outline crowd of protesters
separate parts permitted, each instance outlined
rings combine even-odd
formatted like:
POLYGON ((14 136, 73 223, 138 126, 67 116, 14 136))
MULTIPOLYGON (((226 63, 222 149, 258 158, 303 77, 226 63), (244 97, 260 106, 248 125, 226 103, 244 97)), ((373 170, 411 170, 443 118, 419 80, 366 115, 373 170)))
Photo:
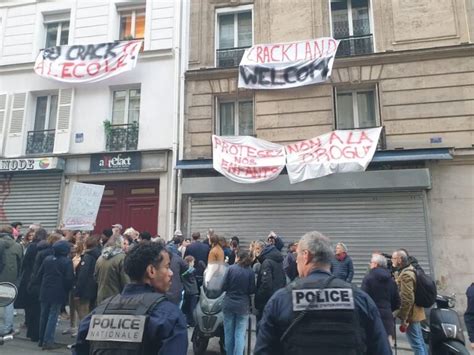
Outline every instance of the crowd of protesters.
MULTIPOLYGON (((258 321, 262 319, 268 302, 277 291, 298 278, 297 255, 297 243, 290 240, 285 251, 283 239, 272 231, 266 239, 253 241, 248 247, 241 247, 239 237, 234 236, 228 240, 210 228, 202 241, 200 232, 194 232, 188 239, 178 229, 168 242, 145 231, 140 232, 131 227, 123 231, 122 225, 114 224, 100 235, 92 235, 87 232, 63 230, 55 230, 49 233, 38 225, 31 225, 22 235, 20 222, 0 227, 0 282, 12 282, 18 286, 19 294, 14 304, 5 308, 3 325, 0 329, 0 335, 15 333, 13 325, 14 309, 24 309, 25 317, 26 336, 45 350, 59 348, 54 339, 58 316, 69 318, 69 327, 62 332, 76 337, 79 323, 103 300, 121 293, 130 281, 125 269, 126 254, 143 241, 163 243, 169 253, 172 283, 166 294, 167 299, 179 307, 184 314, 188 327, 194 327, 193 311, 198 302, 204 272, 208 264, 225 263, 229 265, 223 289, 226 293, 223 304, 225 342, 226 354, 243 354, 245 334, 250 313, 254 312, 258 321), (66 314, 66 304, 69 310, 66 314)), ((391 260, 402 276, 390 272, 387 267, 387 258, 375 252, 371 257, 368 271, 362 283, 362 289, 371 297, 379 311, 384 329, 390 342, 395 335, 394 313, 411 328, 407 334, 408 339, 414 350, 421 354, 425 351, 418 325, 424 318, 423 310, 418 309, 404 292, 410 288, 403 284, 414 281, 403 276, 403 270, 413 264, 416 259, 409 259, 405 250, 397 250, 391 260)), ((354 275, 354 267, 346 245, 340 242, 335 245, 334 257, 330 266, 331 274, 347 283, 351 283, 354 275)))

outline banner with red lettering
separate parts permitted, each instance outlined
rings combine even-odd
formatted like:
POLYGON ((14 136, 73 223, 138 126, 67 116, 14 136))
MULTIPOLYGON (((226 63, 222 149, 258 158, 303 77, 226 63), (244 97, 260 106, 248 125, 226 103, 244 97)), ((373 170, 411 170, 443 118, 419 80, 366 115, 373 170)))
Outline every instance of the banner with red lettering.
POLYGON ((311 139, 287 145, 285 148, 287 161, 286 165, 290 181, 292 184, 315 178, 322 177, 330 174, 337 173, 364 171, 372 159, 377 147, 382 127, 377 128, 350 130, 336 130, 311 139))
POLYGON ((243 183, 254 183, 272 180, 278 176, 285 166, 285 151, 284 146, 249 136, 228 136, 224 137, 213 135, 212 139, 213 145, 213 165, 214 169, 234 182, 243 183))
POLYGON ((298 42, 275 44, 263 44, 255 45, 245 51, 239 66, 239 88, 258 89, 285 89, 324 82, 330 77, 334 60, 339 42, 332 38, 325 37, 316 39, 298 42))
POLYGON ((127 41, 82 45, 68 45, 52 47, 41 50, 35 62, 34 71, 39 75, 43 77, 69 83, 86 83, 97 82, 131 70, 135 68, 139 52, 142 45, 142 40, 127 41))

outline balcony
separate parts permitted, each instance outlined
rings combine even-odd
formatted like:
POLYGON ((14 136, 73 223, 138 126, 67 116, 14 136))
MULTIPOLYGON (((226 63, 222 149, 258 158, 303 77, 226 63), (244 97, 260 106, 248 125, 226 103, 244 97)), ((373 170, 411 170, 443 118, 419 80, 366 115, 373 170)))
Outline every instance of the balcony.
POLYGON ((335 38, 341 41, 340 42, 336 55, 338 57, 342 57, 367 54, 373 53, 373 34, 368 34, 366 35, 356 36, 352 36, 341 38, 335 38))
POLYGON ((52 153, 54 148, 55 134, 55 129, 50 129, 48 130, 32 131, 28 131, 27 137, 27 141, 26 154, 28 155, 43 154, 47 154, 52 153))
POLYGON ((222 68, 227 67, 235 67, 239 66, 240 62, 245 51, 248 47, 236 47, 238 48, 216 49, 217 66, 222 68))
POLYGON ((110 124, 110 121, 105 121, 109 123, 104 123, 106 136, 106 151, 126 151, 137 150, 138 140, 139 126, 137 122, 129 124, 114 125, 110 124))

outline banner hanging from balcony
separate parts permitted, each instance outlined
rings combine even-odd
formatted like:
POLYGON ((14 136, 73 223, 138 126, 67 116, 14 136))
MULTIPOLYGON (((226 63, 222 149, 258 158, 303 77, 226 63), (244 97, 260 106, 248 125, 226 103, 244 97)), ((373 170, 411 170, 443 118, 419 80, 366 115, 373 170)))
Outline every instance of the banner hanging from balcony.
POLYGON ((39 75, 46 78, 68 83, 88 83, 97 82, 131 70, 135 68, 139 52, 142 45, 142 40, 127 41, 82 45, 68 45, 52 47, 41 50, 35 62, 34 71, 39 75))
POLYGON ((340 42, 332 38, 325 37, 311 40, 290 43, 272 44, 265 44, 255 45, 245 51, 239 66, 239 88, 258 89, 285 89, 324 82, 330 77, 334 60, 339 43, 340 42))
POLYGON ((286 156, 286 166, 291 184, 304 181, 310 179, 317 178, 336 173, 364 171, 372 159, 377 147, 382 127, 375 128, 354 130, 336 130, 311 139, 291 144, 285 146, 286 156))
POLYGON ((222 137, 213 135, 212 139, 213 145, 213 165, 214 169, 234 182, 243 183, 254 183, 272 180, 278 176, 285 166, 285 151, 282 145, 269 142, 249 136, 222 137))

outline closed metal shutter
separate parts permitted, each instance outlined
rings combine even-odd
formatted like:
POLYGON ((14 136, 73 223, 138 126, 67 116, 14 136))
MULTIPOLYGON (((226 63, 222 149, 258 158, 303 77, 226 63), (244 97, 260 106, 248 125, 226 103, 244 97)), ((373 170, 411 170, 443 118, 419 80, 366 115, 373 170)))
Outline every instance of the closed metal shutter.
POLYGON ((355 282, 359 283, 367 271, 371 253, 377 251, 391 254, 396 248, 406 248, 412 256, 416 256, 425 270, 430 271, 429 252, 425 214, 424 192, 386 192, 323 194, 314 195, 262 196, 194 197, 190 200, 189 232, 199 231, 206 236, 207 228, 213 228, 218 235, 223 235, 227 238, 237 234, 245 248, 252 240, 265 239, 271 230, 282 236, 286 246, 289 241, 297 240, 306 232, 317 230, 330 237, 333 243, 340 241, 345 243, 354 262, 355 272, 355 282))
POLYGON ((6 198, 3 202, 3 208, 4 214, 1 218, 3 223, 9 223, 19 221, 23 223, 24 228, 33 223, 40 223, 45 229, 50 230, 58 227, 58 214, 60 199, 62 172, 32 172, 30 173, 16 173, 7 175, 3 174, 0 179, 6 198), (9 193, 4 189, 9 185, 9 193))

